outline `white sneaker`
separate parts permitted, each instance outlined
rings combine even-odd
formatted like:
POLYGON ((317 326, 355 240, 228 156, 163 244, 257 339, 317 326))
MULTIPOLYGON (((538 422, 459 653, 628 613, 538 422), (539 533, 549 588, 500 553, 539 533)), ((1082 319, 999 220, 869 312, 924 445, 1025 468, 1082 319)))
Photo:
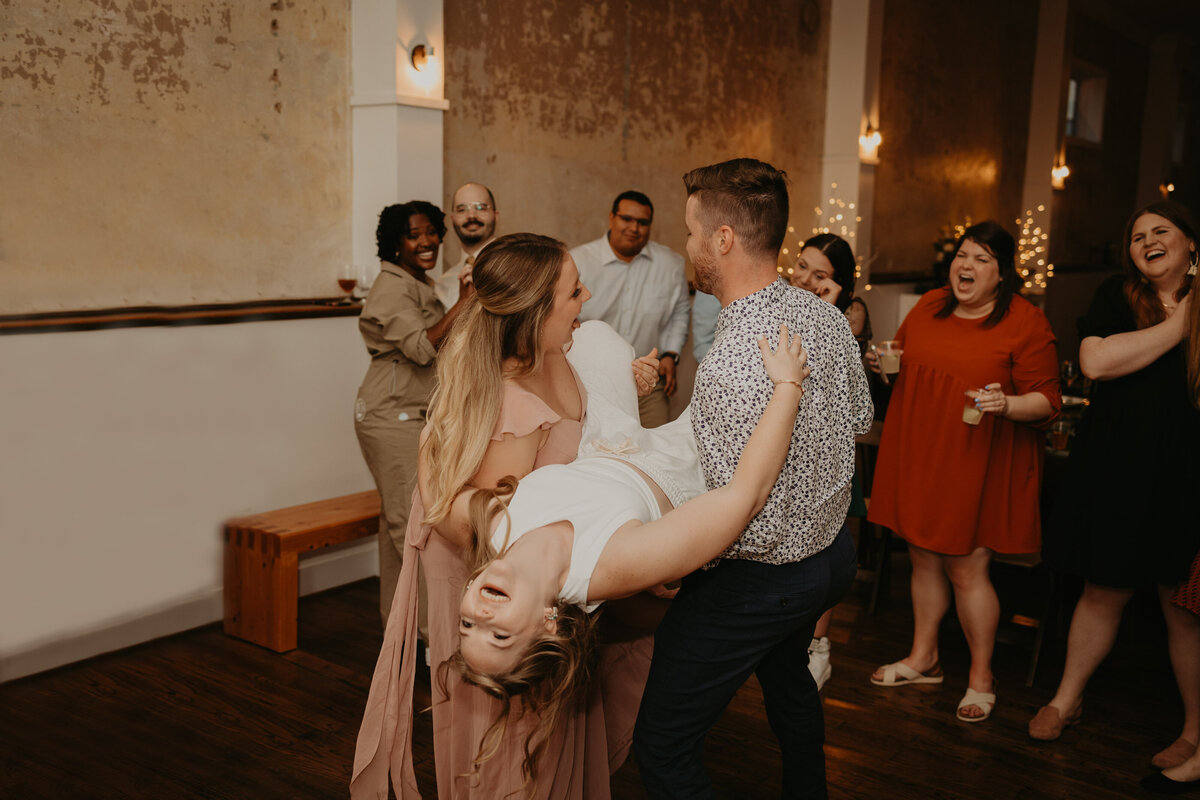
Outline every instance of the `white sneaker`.
POLYGON ((830 661, 830 642, 828 637, 812 638, 808 651, 808 668, 812 675, 819 692, 831 676, 832 669, 830 661))

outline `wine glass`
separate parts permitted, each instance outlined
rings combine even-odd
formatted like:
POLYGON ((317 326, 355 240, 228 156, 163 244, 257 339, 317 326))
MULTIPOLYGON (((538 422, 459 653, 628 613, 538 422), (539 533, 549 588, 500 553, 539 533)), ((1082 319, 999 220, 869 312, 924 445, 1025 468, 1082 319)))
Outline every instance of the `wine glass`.
POLYGON ((360 270, 353 264, 344 264, 339 265, 337 278, 337 282, 341 290, 348 295, 339 303, 349 303, 353 302, 353 293, 359 282, 359 278, 360 270))
POLYGON ((1065 360, 1061 362, 1060 373, 1060 377, 1064 390, 1073 389, 1079 377, 1079 372, 1078 367, 1073 360, 1065 360))

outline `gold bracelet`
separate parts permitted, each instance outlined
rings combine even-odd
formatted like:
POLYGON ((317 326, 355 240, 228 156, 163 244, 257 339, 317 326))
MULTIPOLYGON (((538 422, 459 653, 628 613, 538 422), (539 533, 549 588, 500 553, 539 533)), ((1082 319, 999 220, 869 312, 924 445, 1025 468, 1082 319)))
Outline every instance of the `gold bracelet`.
POLYGON ((803 389, 801 381, 790 379, 782 379, 784 380, 773 381, 773 385, 777 386, 781 384, 792 384, 799 388, 803 389))

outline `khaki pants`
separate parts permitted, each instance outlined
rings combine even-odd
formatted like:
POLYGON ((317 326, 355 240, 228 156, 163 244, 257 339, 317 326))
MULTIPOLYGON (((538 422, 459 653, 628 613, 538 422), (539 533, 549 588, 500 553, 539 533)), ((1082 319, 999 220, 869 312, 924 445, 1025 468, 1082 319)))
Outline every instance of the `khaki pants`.
POLYGON ((659 382, 651 393, 638 399, 640 421, 643 428, 655 428, 667 423, 669 419, 669 400, 664 390, 665 382, 660 376, 659 382))
MULTIPOLYGON (((417 470, 419 439, 425 421, 421 419, 403 421, 381 418, 385 415, 372 414, 356 424, 356 432, 364 458, 372 474, 381 498, 380 530, 378 539, 380 572, 380 614, 386 626, 401 567, 407 525, 411 509, 413 492, 417 485, 417 470)), ((424 637, 427 630, 427 594, 422 580, 419 601, 419 627, 424 637)))

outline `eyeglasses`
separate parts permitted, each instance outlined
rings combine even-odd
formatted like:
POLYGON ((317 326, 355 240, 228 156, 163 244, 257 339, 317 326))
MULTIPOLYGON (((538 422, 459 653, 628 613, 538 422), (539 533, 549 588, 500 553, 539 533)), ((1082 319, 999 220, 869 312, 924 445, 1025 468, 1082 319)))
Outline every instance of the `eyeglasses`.
POLYGON ((472 210, 482 212, 492 210, 492 204, 485 202, 474 202, 472 203, 458 204, 452 209, 455 214, 464 214, 472 210))

